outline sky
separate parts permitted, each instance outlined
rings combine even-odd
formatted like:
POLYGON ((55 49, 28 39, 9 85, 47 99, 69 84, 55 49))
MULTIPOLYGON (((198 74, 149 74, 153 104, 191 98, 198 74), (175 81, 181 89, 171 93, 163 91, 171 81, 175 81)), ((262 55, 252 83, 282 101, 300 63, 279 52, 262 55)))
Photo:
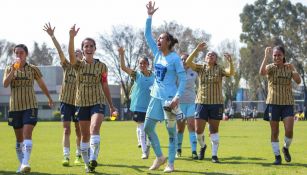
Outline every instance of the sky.
MULTIPOLYGON (((21 43, 25 44, 31 49, 34 41, 41 43, 45 42, 48 46, 53 47, 50 37, 42 30, 45 23, 49 22, 56 27, 55 32, 55 36, 61 44, 68 44, 69 30, 73 24, 81 28, 75 40, 77 47, 85 37, 89 37, 98 38, 99 34, 110 33, 112 26, 123 24, 133 26, 140 29, 144 29, 147 12, 146 5, 149 0, 8 0, 6 1, 1 1, 0 6, 1 25, 0 30, 0 38, 17 44, 21 43)), ((156 0, 156 7, 160 7, 153 17, 153 26, 159 26, 165 21, 169 22, 174 21, 187 27, 194 29, 201 29, 211 35, 211 44, 214 49, 225 39, 234 40, 238 42, 241 31, 241 25, 239 15, 246 4, 253 4, 256 0, 156 0)), ((300 2, 307 6, 307 0, 291 0, 292 3, 300 2)))

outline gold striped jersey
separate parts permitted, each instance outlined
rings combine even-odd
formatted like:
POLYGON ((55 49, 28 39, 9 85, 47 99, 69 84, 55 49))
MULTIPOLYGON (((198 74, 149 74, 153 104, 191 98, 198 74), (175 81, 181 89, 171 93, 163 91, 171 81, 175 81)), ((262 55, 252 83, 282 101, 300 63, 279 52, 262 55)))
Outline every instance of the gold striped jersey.
POLYGON ((61 95, 60 93, 59 99, 60 101, 68 104, 75 105, 76 89, 76 75, 72 65, 65 59, 65 62, 61 63, 63 70, 63 78, 61 90, 61 95))
MULTIPOLYGON (((26 63, 23 70, 16 70, 14 74, 14 76, 10 84, 11 91, 10 102, 10 111, 20 111, 33 108, 38 108, 37 103, 37 102, 34 90, 34 80, 39 80, 42 76, 42 75, 39 69, 34 65, 33 65, 26 63)), ((11 66, 7 67, 4 74, 4 79, 8 75, 11 70, 11 66)))
POLYGON ((268 95, 266 101, 267 104, 286 105, 292 105, 294 104, 294 100, 292 92, 292 88, 291 84, 292 80, 292 72, 289 68, 285 66, 281 67, 277 67, 274 63, 267 65, 267 69, 268 87, 268 95))
POLYGON ((98 104, 106 104, 106 101, 104 93, 102 87, 102 75, 106 76, 107 72, 107 68, 105 64, 101 62, 97 59, 95 59, 93 64, 89 64, 84 60, 81 61, 77 60, 77 63, 73 66, 76 71, 76 84, 77 88, 75 105, 81 107, 90 106, 98 104))
POLYGON ((195 67, 191 67, 194 71, 198 73, 198 88, 196 98, 196 103, 205 104, 223 104, 222 84, 222 80, 223 76, 229 76, 226 72, 224 68, 218 65, 208 68, 210 67, 206 64, 200 65, 202 64, 195 64, 195 67))

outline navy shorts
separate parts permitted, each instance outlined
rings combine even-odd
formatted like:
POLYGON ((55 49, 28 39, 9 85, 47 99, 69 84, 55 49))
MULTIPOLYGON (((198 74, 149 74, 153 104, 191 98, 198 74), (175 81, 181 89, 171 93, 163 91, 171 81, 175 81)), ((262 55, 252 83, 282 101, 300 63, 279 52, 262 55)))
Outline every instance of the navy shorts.
POLYGON ((78 122, 78 120, 76 116, 76 107, 73 105, 61 102, 60 106, 61 120, 61 121, 65 122, 63 121, 69 121, 78 122))
POLYGON ((218 120, 222 120, 223 118, 223 113, 224 109, 223 108, 223 104, 196 104, 196 112, 195 119, 202 119, 208 121, 209 119, 218 120))
POLYGON ((145 120, 146 112, 141 112, 135 111, 133 115, 133 120, 136 122, 144 122, 145 120))
POLYGON ((14 129, 18 129, 23 128, 24 125, 27 124, 33 125, 35 126, 38 120, 37 115, 38 117, 38 109, 36 108, 31 108, 33 109, 28 109, 21 111, 13 111, 9 112, 8 123, 8 125, 13 126, 14 129))
POLYGON ((280 105, 268 104, 265 111, 264 116, 264 120, 269 121, 282 121, 284 118, 289 117, 293 117, 294 115, 294 109, 293 105, 280 105))
POLYGON ((103 104, 97 104, 95 105, 83 107, 77 107, 77 112, 76 114, 78 121, 89 121, 91 120, 91 116, 96 113, 99 113, 105 115, 105 107, 107 107, 103 104))

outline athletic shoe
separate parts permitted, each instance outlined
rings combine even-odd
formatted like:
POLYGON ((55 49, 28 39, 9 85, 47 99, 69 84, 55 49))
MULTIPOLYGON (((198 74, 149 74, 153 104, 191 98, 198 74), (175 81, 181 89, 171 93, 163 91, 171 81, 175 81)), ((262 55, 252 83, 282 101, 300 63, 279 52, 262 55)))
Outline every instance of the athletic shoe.
POLYGON ((27 164, 22 164, 20 170, 21 173, 30 173, 31 169, 31 168, 28 164, 26 165, 27 164))
POLYGON ((63 162, 62 160, 62 165, 65 166, 69 166, 69 158, 68 157, 64 157, 63 162))
POLYGON ((148 159, 148 157, 146 153, 143 153, 141 158, 144 159, 148 159))
POLYGON ((141 144, 138 144, 138 148, 141 148, 141 144))
POLYGON ((198 160, 198 156, 196 151, 193 151, 192 154, 192 159, 197 160, 198 160))
POLYGON ((176 158, 181 157, 182 150, 181 149, 177 149, 176 158))
POLYGON ((219 161, 217 156, 212 156, 212 162, 215 163, 220 163, 220 161, 219 161))
POLYGON ((74 163, 76 165, 81 165, 82 163, 82 161, 81 163, 82 159, 81 155, 77 155, 79 156, 76 156, 74 163))
POLYGON ((284 147, 283 147, 282 151, 284 155, 284 158, 286 162, 291 162, 291 156, 289 152, 289 149, 288 149, 284 147))
POLYGON ((275 156, 275 161, 272 163, 275 165, 281 165, 282 161, 281 156, 279 155, 277 156, 275 156))
POLYGON ((88 165, 85 165, 85 172, 88 173, 93 173, 95 171, 91 171, 91 170, 88 165))
POLYGON ((165 167, 164 172, 165 173, 170 173, 174 171, 174 165, 173 164, 169 164, 165 167))
POLYGON ((157 169, 166 162, 167 158, 163 156, 159 157, 158 159, 158 157, 154 160, 153 165, 148 169, 151 170, 156 170, 157 169))
POLYGON ((204 147, 200 149, 199 158, 199 160, 203 160, 205 155, 205 150, 206 152, 207 145, 204 146, 204 147))
POLYGON ((95 172, 95 168, 96 168, 98 164, 96 160, 90 160, 89 165, 88 164, 89 169, 91 172, 95 172))

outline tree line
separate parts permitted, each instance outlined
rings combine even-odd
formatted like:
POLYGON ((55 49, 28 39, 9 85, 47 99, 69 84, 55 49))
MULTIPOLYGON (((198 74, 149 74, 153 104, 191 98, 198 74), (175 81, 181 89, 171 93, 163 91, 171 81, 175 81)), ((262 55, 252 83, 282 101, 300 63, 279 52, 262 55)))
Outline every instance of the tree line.
MULTIPOLYGON (((283 45, 286 49, 286 57, 287 61, 295 65, 303 80, 303 90, 305 93, 305 105, 307 105, 306 73, 307 67, 307 7, 300 3, 293 4, 288 0, 273 0, 269 2, 266 0, 257 0, 253 4, 245 5, 240 16, 240 21, 242 25, 242 32, 240 36, 240 40, 243 46, 239 47, 235 41, 225 40, 220 43, 216 50, 219 56, 219 64, 227 64, 222 57, 225 52, 231 53, 236 67, 236 74, 233 78, 225 79, 223 87, 225 95, 225 104, 229 101, 235 100, 240 80, 243 79, 247 82, 249 88, 248 92, 250 100, 257 100, 259 92, 266 96, 266 90, 267 82, 264 77, 259 76, 258 71, 262 60, 264 56, 264 50, 266 46, 283 45)), ((112 81, 117 84, 121 85, 126 100, 125 103, 129 105, 129 96, 132 83, 128 76, 121 71, 117 49, 120 45, 125 48, 125 63, 131 68, 136 68, 138 58, 144 56, 151 58, 153 57, 145 43, 144 35, 142 30, 129 25, 114 25, 112 29, 111 33, 102 33, 96 40, 101 48, 97 48, 97 57, 107 64, 109 68, 109 72, 113 77, 112 81)), ((205 41, 209 46, 208 50, 201 53, 196 60, 201 62, 206 52, 211 49, 210 44, 211 35, 202 29, 192 29, 186 26, 181 25, 175 21, 167 22, 163 24, 153 29, 154 36, 165 31, 171 33, 179 40, 179 44, 175 47, 175 51, 179 53, 191 53, 200 41, 205 41)), ((29 62, 36 65, 56 65, 60 62, 55 48, 49 48, 46 43, 41 44, 34 42, 33 49, 28 58, 29 62)), ((12 49, 15 43, 2 39, 0 42, 0 69, 8 65, 13 61, 13 53, 12 49)), ((62 45, 64 51, 67 50, 67 45, 62 45)))

